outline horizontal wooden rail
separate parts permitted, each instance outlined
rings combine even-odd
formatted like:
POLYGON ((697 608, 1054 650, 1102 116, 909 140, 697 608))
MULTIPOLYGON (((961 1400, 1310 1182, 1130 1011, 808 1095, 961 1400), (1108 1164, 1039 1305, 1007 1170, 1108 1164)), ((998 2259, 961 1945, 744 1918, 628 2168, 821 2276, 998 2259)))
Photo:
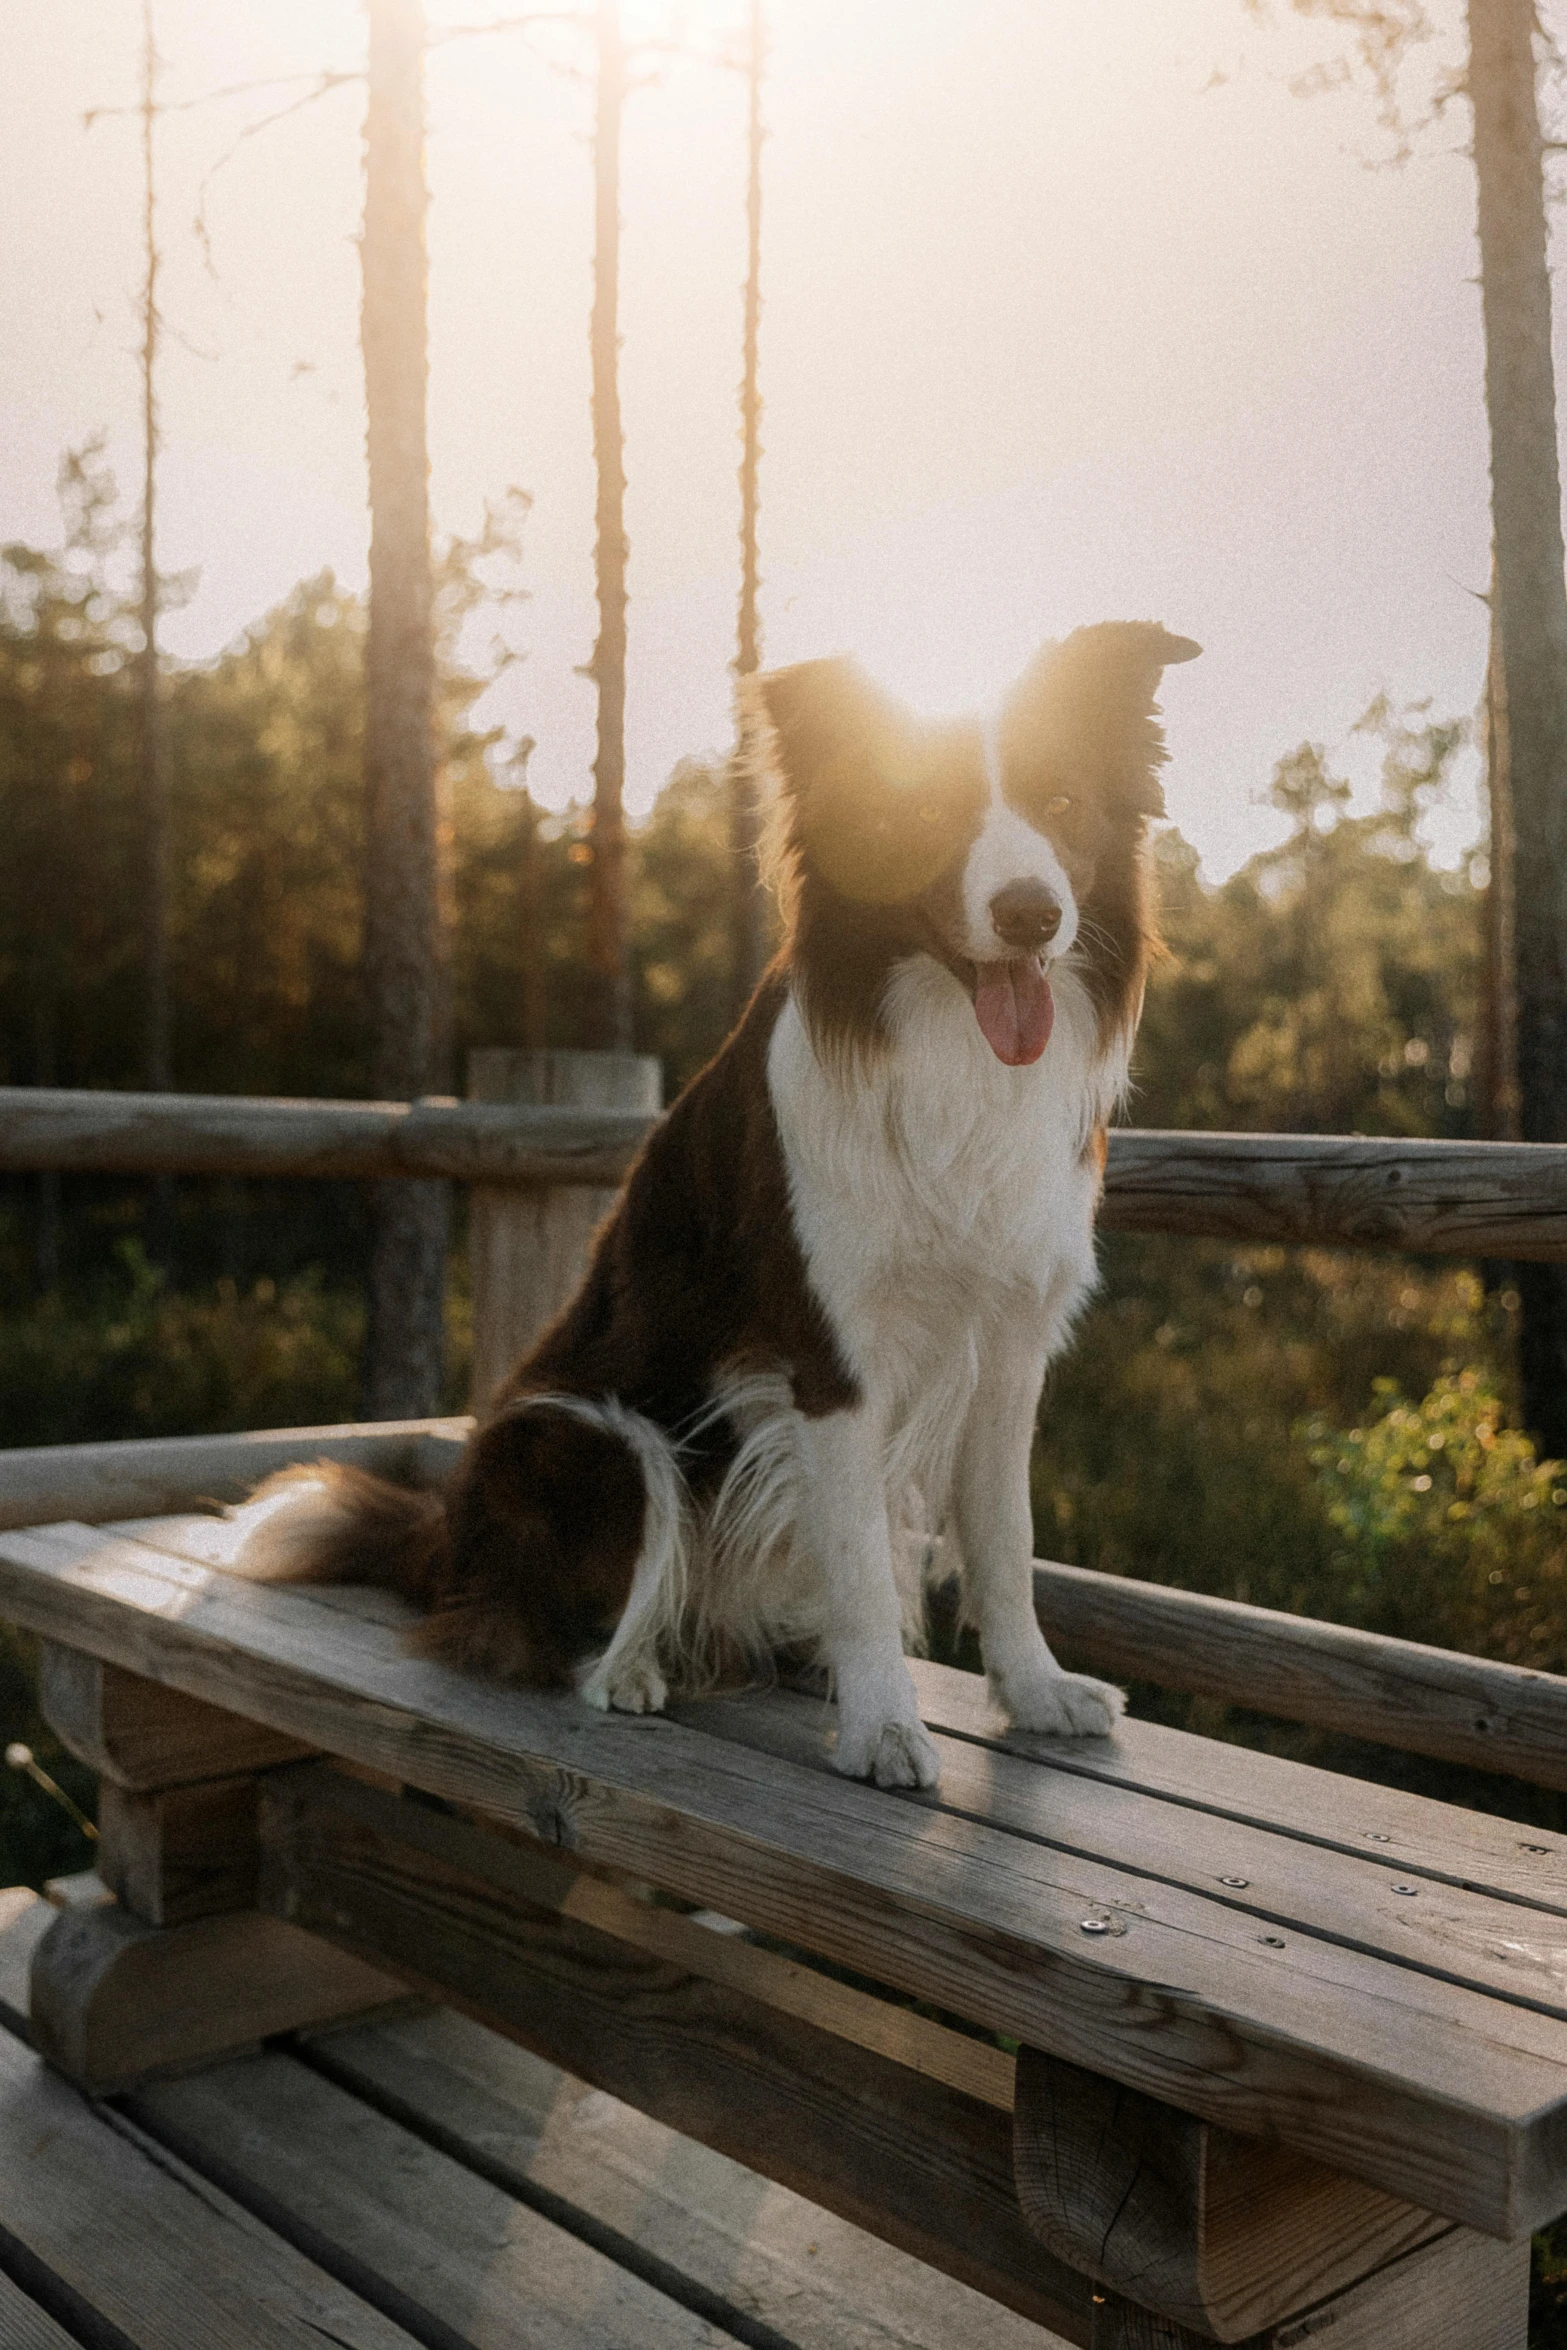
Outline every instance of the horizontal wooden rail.
POLYGON ((427 1485, 445 1483, 473 1422, 457 1418, 352 1424, 171 1439, 151 1439, 0 1451, 0 1530, 69 1521, 98 1524, 174 1513, 242 1501, 258 1481, 279 1469, 304 1461, 334 1459, 370 1472, 427 1485))
POLYGON ((1035 1600, 1040 1619, 1071 1662, 1124 1679, 1138 1679, 1407 1751, 1507 1774, 1544 1787, 1567 1790, 1567 1678, 1247 1604, 1055 1563, 1035 1563, 1035 1600))
POLYGON ((1305 1243, 1511 1259, 1567 1261, 1567 1145, 1131 1129, 1111 1133, 1101 1225, 1110 1229, 1216 1238, 1236 1243, 1305 1243))
MULTIPOLYGON (((1567 1145, 1129 1130, 1111 1134, 1101 1223, 1106 1229, 1217 1238, 1238 1244, 1302 1243, 1567 1262, 1567 1145)), ((644 1112, 429 1101, 372 1103, 0 1088, 0 1169, 355 1179, 417 1176, 493 1185, 615 1184, 622 1178, 652 1122, 644 1112)))
POLYGON ((644 1112, 480 1104, 438 1099, 401 1103, 0 1088, 0 1169, 19 1170, 363 1179, 424 1177, 490 1184, 616 1184, 625 1173, 651 1122, 644 1112))

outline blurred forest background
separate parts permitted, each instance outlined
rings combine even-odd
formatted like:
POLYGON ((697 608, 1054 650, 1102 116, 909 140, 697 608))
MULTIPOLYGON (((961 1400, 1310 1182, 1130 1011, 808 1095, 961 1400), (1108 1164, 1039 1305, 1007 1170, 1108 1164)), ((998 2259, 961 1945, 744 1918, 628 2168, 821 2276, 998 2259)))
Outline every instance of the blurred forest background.
MULTIPOLYGON (((1107 1236, 1102 1292, 1048 1395, 1037 1459, 1037 1535, 1042 1554, 1557 1669, 1567 1668, 1567 1472, 1539 1462, 1517 1423, 1512 1350, 1518 1302, 1506 1269, 1107 1236)), ((1480 1034, 1486 861, 1434 867, 1421 832, 1467 730, 1466 719, 1378 705, 1364 717, 1384 761, 1381 811, 1357 817, 1319 746, 1294 747, 1257 786, 1291 821, 1288 839, 1212 888, 1177 831, 1157 840, 1165 939, 1136 1056, 1138 1124, 1454 1136, 1487 1131, 1480 1034)), ((361 994, 363 606, 326 575, 308 581, 213 664, 170 671, 168 699, 174 1030, 186 1090, 341 1096, 369 1091, 361 994)), ((369 1224, 357 1186, 178 1184, 166 1267, 147 1246, 148 1186, 128 1179, 17 1176, 0 1187, 0 1426, 19 1444, 334 1421, 358 1412, 369 1224)), ((0 574, 0 826, 13 847, 0 872, 0 1083, 114 1087, 137 1082, 135 615, 110 584, 119 522, 113 487, 90 449, 64 464, 60 544, 4 549, 0 574)), ((438 565, 443 834, 453 947, 448 1012, 454 1068, 471 1045, 584 1042, 585 809, 542 819, 519 784, 497 781, 467 714, 483 682, 456 655, 487 555, 459 544, 438 565)), ((708 1058, 728 1027, 733 992, 729 814, 723 769, 683 764, 629 843, 636 1046, 661 1055, 670 1093, 708 1058)), ((0 1783, 3 1869, 34 1880, 72 1858, 70 1823, 10 1773, 0 1783)), ((1545 1817, 1556 1799, 1338 1744, 1333 1759, 1545 1817)), ((466 1264, 459 1230, 451 1256, 447 1407, 466 1401, 466 1264)), ((1328 1742, 1206 1710, 1201 1726, 1328 1756, 1328 1742)), ((21 1650, 0 1664, 8 1735, 30 1720, 21 1650)))

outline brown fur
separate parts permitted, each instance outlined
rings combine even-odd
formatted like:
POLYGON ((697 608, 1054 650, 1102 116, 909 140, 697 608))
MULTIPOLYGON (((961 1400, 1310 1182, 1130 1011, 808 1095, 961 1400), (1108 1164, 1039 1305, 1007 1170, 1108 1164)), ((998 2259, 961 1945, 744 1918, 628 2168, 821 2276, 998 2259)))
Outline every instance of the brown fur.
MULTIPOLYGON (((685 1446, 681 1464, 697 1498, 714 1489, 734 1449, 724 1423, 704 1423, 719 1373, 784 1369, 798 1410, 812 1417, 852 1407, 859 1394, 809 1282, 793 1227, 783 1155, 765 1079, 774 1024, 793 985, 820 1049, 840 1059, 884 1045, 883 999, 892 967, 915 952, 935 955, 972 990, 976 974, 955 945, 962 864, 987 800, 980 733, 975 724, 919 724, 846 662, 827 660, 754 681, 749 711, 780 786, 769 852, 785 915, 785 944, 735 1032, 653 1132, 596 1244, 582 1289, 518 1364, 475 1435, 445 1505, 342 1469, 304 1472, 328 1487, 318 1549, 287 1571, 319 1579, 386 1582, 430 1611, 417 1645, 454 1663, 530 1681, 558 1682, 614 1629, 629 1592, 647 1515, 641 1465, 621 1436, 546 1407, 550 1395, 621 1403, 685 1446)), ((1032 664, 1004 710, 1001 737, 1006 794, 1052 840, 1080 899, 1082 953, 1105 1037, 1136 1022, 1152 940, 1143 844, 1148 816, 1163 812, 1157 771, 1164 755, 1152 697, 1162 665, 1196 650, 1149 624, 1081 630, 1032 664)))

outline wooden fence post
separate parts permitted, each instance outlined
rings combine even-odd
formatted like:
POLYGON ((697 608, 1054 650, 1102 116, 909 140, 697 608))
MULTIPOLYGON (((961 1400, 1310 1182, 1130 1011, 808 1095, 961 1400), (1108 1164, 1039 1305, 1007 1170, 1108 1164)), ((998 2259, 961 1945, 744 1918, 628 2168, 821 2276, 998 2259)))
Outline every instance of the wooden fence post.
MULTIPOLYGON (((581 1185, 475 1186, 470 1191, 470 1255, 473 1295, 472 1407, 480 1412, 523 1348, 564 1303, 582 1275, 591 1238, 617 1196, 612 1187, 581 1185)), ((656 1056, 570 1050, 489 1048, 469 1052, 467 1098, 480 1102, 656 1112, 662 1107, 662 1071, 656 1056)))

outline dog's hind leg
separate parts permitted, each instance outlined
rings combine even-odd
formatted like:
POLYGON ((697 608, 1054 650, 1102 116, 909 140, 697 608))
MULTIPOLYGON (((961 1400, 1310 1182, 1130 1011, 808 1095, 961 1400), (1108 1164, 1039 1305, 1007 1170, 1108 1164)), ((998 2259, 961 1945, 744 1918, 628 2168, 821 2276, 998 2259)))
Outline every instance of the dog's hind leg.
POLYGON ((612 1415, 608 1424, 637 1457, 646 1497, 642 1539, 625 1607, 607 1649, 578 1676, 582 1697, 602 1710, 661 1712, 669 1694, 664 1665, 679 1653, 694 1516, 683 1475, 668 1437, 647 1418, 614 1405, 603 1408, 612 1415))
POLYGON ((886 1495, 884 1434, 875 1415, 865 1408, 801 1422, 802 1453, 801 1534, 823 1580, 825 1642, 836 1685, 840 1721, 835 1766, 846 1775, 869 1778, 883 1786, 932 1786, 940 1773, 937 1753, 920 1720, 917 1697, 903 1654, 901 1604, 893 1557, 886 1495))
POLYGON ((1010 1325, 993 1332, 981 1352, 981 1371, 960 1444, 953 1498, 963 1562, 964 1611, 979 1633, 982 1655, 993 1696, 1018 1728, 1057 1735, 1103 1735, 1124 1710, 1124 1693, 1108 1684, 1062 1670, 1049 1649, 1035 1614, 1032 1579, 1032 1516, 1029 1483, 1030 1447, 1048 1349, 1039 1330, 1010 1325))
POLYGON ((660 1643, 678 1618, 684 1565, 684 1490, 668 1439, 651 1422, 611 1400, 542 1392, 514 1397, 476 1437, 451 1502, 451 1542, 427 1617, 414 1637, 421 1650, 470 1669, 545 1684, 583 1680, 590 1701, 644 1712, 663 1703, 660 1643))

